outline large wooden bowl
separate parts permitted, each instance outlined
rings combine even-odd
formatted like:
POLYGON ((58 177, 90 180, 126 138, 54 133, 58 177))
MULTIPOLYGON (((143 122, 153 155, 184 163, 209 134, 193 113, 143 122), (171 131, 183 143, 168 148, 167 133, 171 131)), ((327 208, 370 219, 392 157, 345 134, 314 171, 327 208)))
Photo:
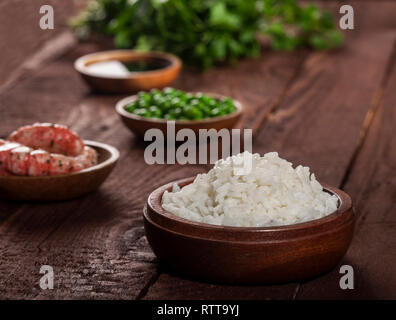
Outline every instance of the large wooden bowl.
POLYGON ((149 90, 153 88, 163 88, 170 84, 178 75, 182 67, 182 63, 180 59, 174 55, 160 52, 138 52, 131 50, 112 50, 110 51, 104 51, 91 54, 85 55, 77 59, 74 64, 75 69, 79 72, 83 79, 96 91, 107 93, 133 93, 142 90, 149 90), (140 61, 153 58, 166 60, 170 65, 160 69, 149 71, 132 72, 129 76, 119 77, 99 76, 89 71, 88 66, 95 63, 113 60, 124 62, 140 61))
POLYGON ((317 276, 330 270, 337 264, 347 251, 353 236, 355 217, 352 207, 351 198, 344 192, 336 188, 324 185, 324 190, 339 197, 339 206, 337 211, 323 218, 293 225, 254 228, 218 226, 190 221, 176 216, 164 210, 161 205, 162 196, 165 190, 170 190, 175 182, 181 187, 192 182, 194 177, 166 184, 151 193, 144 211, 144 223, 147 239, 162 265, 182 275, 210 282, 237 284, 252 284, 275 283, 298 281, 317 276))
MULTIPOLYGON (((119 101, 116 105, 116 110, 125 125, 136 135, 143 137, 146 131, 153 128, 161 130, 166 138, 167 134, 167 125, 169 121, 164 119, 148 118, 142 117, 128 112, 125 108, 131 103, 137 99, 137 95, 132 95, 134 96, 127 97, 119 101)), ((198 120, 175 120, 175 133, 182 129, 192 129, 197 135, 200 129, 205 129, 207 130, 214 129, 218 131, 222 129, 231 129, 240 118, 243 110, 242 105, 239 101, 233 99, 236 109, 233 113, 223 116, 198 120)), ((221 95, 212 93, 203 93, 207 95, 218 99, 225 98, 221 95)))
POLYGON ((23 201, 58 201, 72 199, 84 195, 97 189, 105 180, 114 168, 119 157, 119 153, 117 149, 109 145, 97 142, 85 140, 86 145, 94 148, 98 154, 98 164, 84 170, 66 175, 30 177, 24 176, 0 176, 0 198, 3 199, 23 201))

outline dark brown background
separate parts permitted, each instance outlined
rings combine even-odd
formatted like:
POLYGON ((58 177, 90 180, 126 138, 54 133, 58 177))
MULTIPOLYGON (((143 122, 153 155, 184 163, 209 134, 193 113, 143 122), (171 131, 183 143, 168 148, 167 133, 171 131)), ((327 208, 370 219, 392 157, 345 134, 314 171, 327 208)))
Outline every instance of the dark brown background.
MULTIPOLYGON (((42 2, 34 0, 30 11, 26 1, 12 1, 28 14, 17 21, 13 16, 14 9, 8 0, 0 3, 1 70, 0 101, 0 138, 19 126, 38 121, 59 122, 70 126, 85 138, 112 144, 121 151, 120 163, 99 191, 83 198, 61 203, 33 204, 0 202, 0 297, 20 299, 84 298, 159 299, 313 299, 396 298, 396 207, 396 151, 395 147, 396 99, 396 19, 396 1, 348 1, 355 8, 356 30, 346 32, 346 42, 344 48, 330 52, 299 51, 291 53, 280 53, 264 50, 260 58, 243 60, 233 67, 220 67, 201 74, 184 71, 175 86, 188 90, 213 91, 239 99, 247 109, 240 126, 255 129, 254 150, 261 153, 275 150, 294 163, 308 165, 320 180, 341 188, 352 196, 358 216, 357 226, 353 243, 341 264, 351 264, 355 270, 355 290, 345 291, 339 288, 339 266, 324 276, 305 282, 271 286, 239 287, 208 284, 180 278, 161 269, 147 243, 142 225, 142 207, 150 191, 162 184, 208 170, 203 166, 148 166, 143 159, 144 145, 122 125, 112 106, 121 96, 93 95, 73 69, 72 63, 79 55, 100 49, 96 44, 77 45, 71 35, 58 25, 57 15, 66 17, 73 9, 69 4, 57 10, 58 0, 55 6, 56 31, 41 31, 38 27, 38 7, 42 2), (40 278, 39 269, 42 264, 51 264, 55 271, 55 290, 43 291, 37 286, 40 278)), ((325 0, 324 4, 336 12, 342 2, 325 0)))
POLYGON ((38 0, 2 0, 0 3, 0 41, 1 51, 0 68, 1 72, 0 83, 0 87, 7 81, 16 68, 20 67, 27 58, 35 54, 45 43, 49 39, 53 38, 66 29, 67 19, 76 11, 76 5, 74 1, 38 0), (52 5, 54 10, 55 29, 43 31, 39 26, 39 20, 40 16, 39 11, 40 7, 45 4, 52 5))

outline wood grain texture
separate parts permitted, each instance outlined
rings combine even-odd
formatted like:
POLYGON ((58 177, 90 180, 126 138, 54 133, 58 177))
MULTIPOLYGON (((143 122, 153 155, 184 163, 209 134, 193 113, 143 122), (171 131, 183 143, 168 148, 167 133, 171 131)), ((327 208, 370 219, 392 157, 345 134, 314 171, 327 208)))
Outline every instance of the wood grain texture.
MULTIPOLYGON (((375 34, 375 24, 371 24, 371 29, 367 25, 356 33, 348 35, 346 45, 343 49, 330 53, 314 53, 306 58, 297 77, 295 77, 282 99, 261 127, 258 135, 255 140, 254 151, 262 153, 277 150, 280 155, 296 164, 309 165, 319 179, 332 185, 340 186, 361 139, 362 129, 379 93, 391 54, 396 33, 390 29, 375 34)), ((186 293, 186 299, 199 299, 203 292, 196 293, 192 288, 186 288, 190 283, 169 275, 163 274, 148 292, 147 298, 170 297, 179 290, 186 293)), ((330 282, 323 283, 320 279, 308 282, 317 284, 318 291, 314 297, 346 296, 353 298, 353 294, 340 290, 338 268, 336 267, 333 272, 323 278, 332 277, 330 282)), ((371 3, 355 7, 364 12, 366 18, 374 18, 380 10, 385 17, 385 11, 390 9, 389 4, 381 8, 371 3)), ((306 284, 300 284, 288 289, 297 297, 306 284)), ((361 288, 360 296, 372 296, 370 287, 361 288)), ((266 298, 266 291, 257 291, 256 299, 266 298)), ((229 294, 231 298, 238 290, 229 288, 229 294)), ((204 294, 211 296, 209 287, 203 287, 208 289, 204 294)), ((347 264, 349 260, 345 259, 342 263, 347 264)))
POLYGON ((195 281, 181 278, 177 275, 171 275, 167 273, 163 273, 160 277, 160 281, 155 282, 150 288, 148 294, 143 298, 151 300, 159 299, 182 300, 213 300, 270 300, 293 299, 296 284, 292 283, 280 285, 254 286, 241 286, 219 285, 195 281))
MULTIPOLYGON (((108 143, 122 151, 119 163, 110 177, 99 191, 87 197, 63 203, 43 204, 24 204, 1 202, 0 249, 2 262, 0 269, 1 298, 114 298, 133 299, 138 297, 146 285, 156 274, 155 258, 147 244, 142 226, 141 211, 148 194, 154 188, 168 181, 206 171, 205 166, 148 166, 143 159, 144 145, 125 128, 114 111, 114 104, 121 96, 92 95, 72 68, 72 63, 79 55, 97 50, 96 46, 87 45, 78 47, 60 59, 38 70, 33 77, 25 79, 6 92, 0 93, 0 113, 7 121, 0 129, 0 136, 5 136, 16 127, 37 121, 59 122, 68 125, 84 138, 108 143), (39 266, 47 263, 54 267, 57 279, 56 290, 44 292, 38 288, 39 266)), ((294 72, 290 61, 297 61, 284 54, 285 74, 271 73, 267 76, 280 86, 280 90, 261 92, 257 90, 253 99, 256 103, 253 107, 263 107, 262 102, 275 100, 287 82, 294 72)), ((273 68, 280 63, 280 55, 266 54, 262 61, 262 68, 273 68)), ((234 78, 243 83, 240 69, 235 70, 224 68, 225 77, 234 78)), ((248 83, 233 90, 241 96, 249 87, 248 83)), ((216 83, 205 84, 195 89, 214 88, 216 83)), ((193 72, 182 77, 199 78, 193 72)), ((227 91, 228 87, 225 82, 222 90, 227 91)), ((250 68, 247 60, 242 66, 250 68)))
POLYGON ((70 16, 75 13, 75 1, 37 0, 31 0, 27 1, 21 0, 3 0, 0 4, 0 46, 1 52, 0 69, 2 73, 0 80, 0 88, 14 74, 23 63, 50 39, 59 34, 67 29, 66 23, 70 16), (51 5, 54 9, 54 30, 42 30, 39 26, 39 21, 42 16, 39 12, 41 5, 51 5))
POLYGON ((119 299, 259 299, 394 297, 395 278, 392 266, 395 262, 394 185, 395 170, 394 163, 395 84, 394 67, 390 75, 380 108, 375 107, 381 92, 395 37, 391 2, 355 2, 364 19, 356 33, 350 34, 345 49, 330 53, 275 53, 264 51, 260 58, 243 60, 234 67, 220 67, 201 74, 184 71, 174 86, 188 90, 213 91, 239 99, 248 109, 241 126, 256 129, 255 150, 261 153, 278 150, 282 156, 296 163, 309 165, 321 180, 337 186, 343 184, 356 202, 360 220, 352 246, 343 262, 354 266, 357 280, 355 292, 340 291, 338 284, 339 276, 337 269, 323 277, 301 284, 250 287, 213 285, 192 281, 168 274, 160 269, 144 235, 141 213, 148 194, 155 188, 169 181, 207 171, 207 166, 147 165, 143 160, 144 145, 125 128, 114 111, 114 104, 121 96, 93 95, 72 68, 73 61, 79 56, 103 48, 93 45, 82 45, 60 58, 41 67, 27 77, 23 77, 8 90, 0 93, 0 119, 0 138, 19 126, 37 121, 59 122, 70 126, 84 138, 111 144, 121 150, 121 157, 115 170, 99 191, 81 199, 60 203, 25 204, 0 201, 0 298, 119 299), (55 288, 52 292, 39 290, 39 269, 42 264, 51 264, 55 270, 55 288), (373 118, 362 131, 371 113, 373 118), (356 149, 361 148, 353 162, 356 149))
POLYGON ((359 216, 354 241, 344 260, 343 264, 349 264, 354 268, 356 280, 355 290, 335 290, 339 276, 337 273, 333 273, 313 283, 304 285, 298 297, 302 299, 310 299, 319 297, 333 299, 351 298, 368 299, 396 299, 396 293, 394 285, 396 281, 396 272, 394 266, 396 259, 396 207, 395 203, 396 195, 396 151, 394 147, 396 143, 395 133, 396 115, 396 58, 395 53, 391 58, 389 69, 390 74, 385 83, 384 91, 378 103, 378 110, 373 116, 373 120, 361 150, 355 162, 348 180, 344 189, 355 199, 356 207, 359 216), (330 286, 330 290, 324 290, 330 286))
POLYGON ((268 114, 276 105, 299 70, 300 66, 308 53, 302 51, 294 54, 281 52, 277 53, 264 51, 260 58, 254 58, 242 60, 232 67, 228 66, 219 67, 206 72, 197 74, 187 70, 175 81, 175 86, 188 91, 193 91, 212 92, 231 97, 241 102, 244 107, 244 112, 239 127, 249 128, 256 132, 268 114))
POLYGON ((395 36, 393 32, 370 36, 366 34, 350 39, 345 47, 337 52, 312 54, 306 61, 299 77, 293 84, 281 104, 260 130, 260 135, 254 146, 259 152, 278 151, 281 157, 288 159, 294 163, 308 165, 321 181, 334 185, 339 186, 356 147, 359 143, 361 128, 365 120, 366 115, 375 99, 385 72, 395 36), (360 70, 365 70, 363 75, 360 70))

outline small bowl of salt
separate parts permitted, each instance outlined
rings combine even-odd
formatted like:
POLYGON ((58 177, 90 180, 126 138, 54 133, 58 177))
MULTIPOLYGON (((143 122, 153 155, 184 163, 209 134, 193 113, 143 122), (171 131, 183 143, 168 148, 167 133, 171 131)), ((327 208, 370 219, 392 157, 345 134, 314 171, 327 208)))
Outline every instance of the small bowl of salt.
POLYGON ((167 86, 177 78, 182 66, 182 61, 176 56, 171 54, 153 51, 147 52, 140 52, 132 50, 109 50, 85 55, 77 59, 74 64, 75 68, 90 87, 97 91, 105 93, 134 93, 141 90, 147 91, 153 88, 163 88, 167 86))

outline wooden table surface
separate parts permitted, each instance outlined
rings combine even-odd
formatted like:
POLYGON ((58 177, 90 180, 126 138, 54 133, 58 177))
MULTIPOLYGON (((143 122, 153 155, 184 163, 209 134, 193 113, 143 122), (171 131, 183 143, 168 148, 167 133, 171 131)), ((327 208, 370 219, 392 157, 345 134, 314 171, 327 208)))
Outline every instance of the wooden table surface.
POLYGON ((396 19, 396 3, 389 1, 352 1, 355 10, 356 30, 346 32, 346 44, 342 49, 332 52, 301 51, 292 53, 263 52, 260 58, 243 60, 234 66, 217 68, 201 74, 185 71, 173 86, 187 90, 218 92, 240 100, 248 109, 240 126, 254 129, 254 151, 262 153, 275 151, 295 164, 307 164, 320 180, 341 188, 351 195, 358 215, 355 235, 351 246, 341 263, 351 265, 355 272, 355 290, 341 290, 339 286, 339 266, 328 274, 307 282, 265 286, 226 286, 196 282, 166 273, 160 267, 146 240, 142 223, 142 207, 151 190, 169 181, 206 171, 208 167, 196 165, 147 165, 143 159, 144 145, 125 128, 114 111, 114 103, 122 97, 92 94, 73 69, 72 63, 78 56, 97 49, 94 44, 74 45, 62 54, 34 60, 17 79, 0 91, 0 138, 20 126, 38 121, 61 123, 68 125, 86 139, 101 141, 116 146, 121 152, 120 161, 110 177, 97 192, 76 200, 58 203, 31 204, 0 201, 0 298, 35 299, 311 299, 396 298, 396 19), (40 290, 40 266, 45 264, 52 265, 55 273, 55 289, 40 290))

